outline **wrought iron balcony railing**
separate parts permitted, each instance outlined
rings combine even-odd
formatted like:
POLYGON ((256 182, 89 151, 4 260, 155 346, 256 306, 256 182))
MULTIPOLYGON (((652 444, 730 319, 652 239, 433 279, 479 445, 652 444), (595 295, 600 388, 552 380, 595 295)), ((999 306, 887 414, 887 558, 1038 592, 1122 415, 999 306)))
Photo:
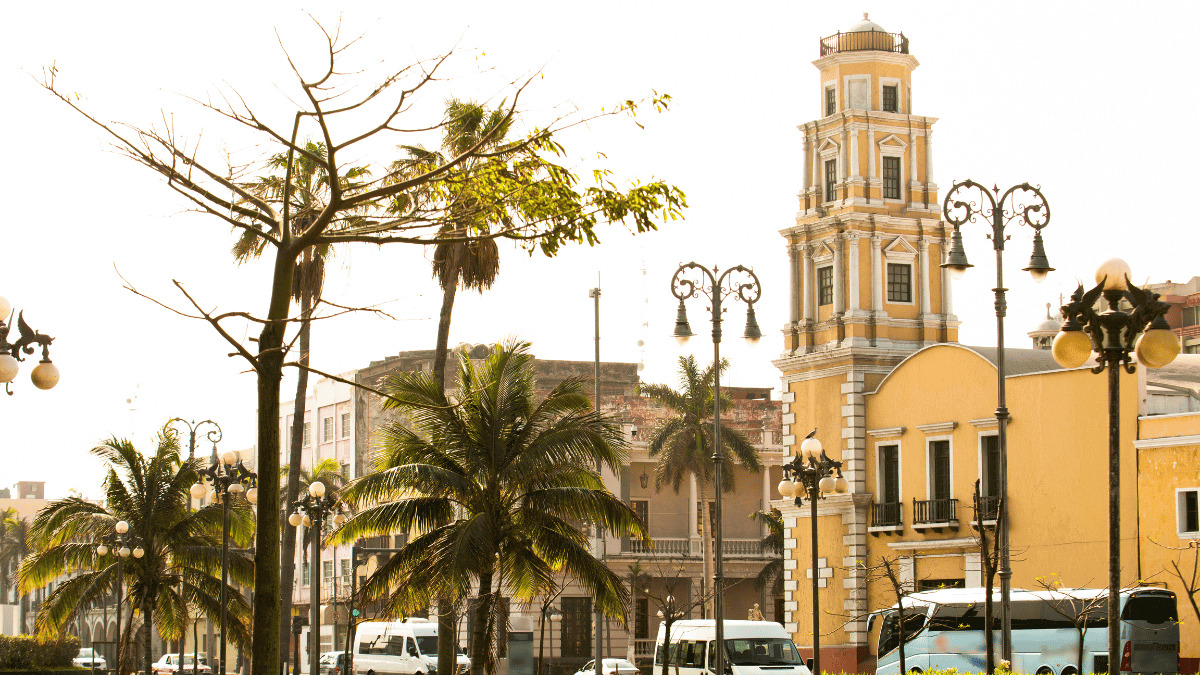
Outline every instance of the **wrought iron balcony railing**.
POLYGON ((902 503, 896 502, 894 503, 872 503, 872 514, 871 527, 891 527, 903 525, 902 510, 902 503))
POLYGON ((956 512, 957 499, 944 499, 922 500, 913 499, 914 509, 914 524, 925 524, 954 522, 958 520, 956 512))
POLYGON ((820 40, 820 57, 838 53, 858 51, 882 51, 909 54, 909 40, 901 33, 889 33, 877 31, 861 31, 857 32, 840 32, 820 40))

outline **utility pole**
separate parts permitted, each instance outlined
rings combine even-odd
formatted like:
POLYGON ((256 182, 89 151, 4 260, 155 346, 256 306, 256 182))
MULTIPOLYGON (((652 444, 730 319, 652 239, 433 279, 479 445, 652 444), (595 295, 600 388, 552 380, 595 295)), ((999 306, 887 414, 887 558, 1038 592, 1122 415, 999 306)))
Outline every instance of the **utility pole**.
MULTIPOLYGON (((590 290, 589 297, 594 298, 595 324, 594 392, 594 408, 599 414, 600 404, 600 299, 601 291, 599 286, 590 290)), ((603 639, 604 635, 602 614, 598 605, 594 607, 593 616, 595 637, 596 641, 595 652, 595 675, 603 675, 603 639)), ((595 523, 595 533, 597 540, 596 549, 599 560, 603 563, 605 556, 605 542, 604 533, 599 523, 595 523)), ((602 465, 598 460, 597 469, 602 479, 602 465)))

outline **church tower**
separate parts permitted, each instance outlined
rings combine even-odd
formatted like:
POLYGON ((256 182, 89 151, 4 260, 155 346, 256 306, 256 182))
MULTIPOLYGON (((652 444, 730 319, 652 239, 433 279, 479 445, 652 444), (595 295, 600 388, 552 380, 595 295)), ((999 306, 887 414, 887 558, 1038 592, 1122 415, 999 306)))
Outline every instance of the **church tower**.
MULTIPOLYGON (((820 73, 816 119, 798 126, 803 136, 804 166, 795 225, 782 230, 791 264, 790 321, 783 327, 785 351, 775 363, 781 372, 784 395, 784 443, 797 455, 802 438, 814 427, 830 458, 841 460, 851 491, 819 501, 821 570, 811 570, 809 507, 797 509, 789 501, 781 502, 794 562, 785 575, 785 623, 802 650, 810 653, 812 642, 810 579, 816 574, 822 583, 821 604, 836 614, 865 614, 865 596, 852 561, 865 555, 874 485, 867 485, 868 431, 865 427, 864 397, 904 358, 927 345, 957 341, 959 322, 952 309, 949 274, 940 267, 952 229, 944 225, 933 170, 932 117, 915 114, 912 73, 919 65, 904 34, 888 32, 865 16, 860 23, 821 40, 819 58, 813 62, 820 73)), ((828 635, 837 625, 822 625, 822 670, 860 672, 859 663, 865 659, 866 617, 828 635)))

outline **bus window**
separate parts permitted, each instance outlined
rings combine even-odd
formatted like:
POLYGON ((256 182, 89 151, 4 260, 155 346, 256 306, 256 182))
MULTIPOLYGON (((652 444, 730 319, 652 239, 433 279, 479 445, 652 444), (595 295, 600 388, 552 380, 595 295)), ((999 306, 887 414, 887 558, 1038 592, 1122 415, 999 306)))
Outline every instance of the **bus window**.
POLYGON ((1160 624, 1177 621, 1176 601, 1174 596, 1156 593, 1135 595, 1128 598, 1122 611, 1121 619, 1125 621, 1138 621, 1153 624, 1160 624))
MULTIPOLYGON (((881 656, 899 647, 899 612, 891 611, 885 615, 881 629, 877 656, 881 656)), ((926 616, 920 609, 910 609, 904 616, 904 639, 907 643, 924 627, 926 616)))

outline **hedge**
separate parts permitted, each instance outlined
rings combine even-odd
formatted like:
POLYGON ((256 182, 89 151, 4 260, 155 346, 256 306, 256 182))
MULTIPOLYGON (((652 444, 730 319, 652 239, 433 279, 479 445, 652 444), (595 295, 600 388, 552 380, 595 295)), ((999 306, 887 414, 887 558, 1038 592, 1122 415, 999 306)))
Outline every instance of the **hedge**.
POLYGON ((53 641, 42 641, 28 635, 14 636, 0 635, 0 670, 16 670, 38 668, 51 668, 72 667, 72 661, 80 651, 81 642, 78 637, 69 635, 53 641))

